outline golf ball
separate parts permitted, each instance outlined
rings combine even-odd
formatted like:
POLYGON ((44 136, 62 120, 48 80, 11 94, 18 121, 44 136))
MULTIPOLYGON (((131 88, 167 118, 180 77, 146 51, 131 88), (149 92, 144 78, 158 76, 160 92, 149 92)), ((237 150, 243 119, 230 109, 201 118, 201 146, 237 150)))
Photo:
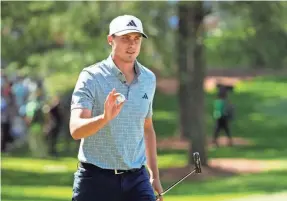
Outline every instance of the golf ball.
POLYGON ((126 101, 125 100, 125 96, 123 94, 119 94, 121 95, 117 97, 118 104, 119 103, 126 101))

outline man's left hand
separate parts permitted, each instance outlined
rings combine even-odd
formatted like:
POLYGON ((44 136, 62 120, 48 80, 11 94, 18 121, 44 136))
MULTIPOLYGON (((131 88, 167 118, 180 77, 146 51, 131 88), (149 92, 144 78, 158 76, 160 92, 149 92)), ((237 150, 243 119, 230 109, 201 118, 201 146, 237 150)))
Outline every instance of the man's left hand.
MULTIPOLYGON (((155 179, 151 181, 152 185, 154 189, 157 193, 158 194, 162 193, 163 191, 163 189, 161 183, 159 179, 155 179)), ((163 201, 163 197, 161 195, 159 198, 159 201, 163 201)))

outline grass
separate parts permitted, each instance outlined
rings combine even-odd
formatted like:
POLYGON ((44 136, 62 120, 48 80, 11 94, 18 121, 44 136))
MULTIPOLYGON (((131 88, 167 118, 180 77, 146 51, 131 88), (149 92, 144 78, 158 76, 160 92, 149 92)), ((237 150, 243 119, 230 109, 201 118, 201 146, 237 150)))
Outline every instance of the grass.
MULTIPOLYGON (((28 200, 32 201, 41 200, 39 201, 50 200, 62 201, 69 199, 71 195, 71 189, 73 181, 73 174, 76 169, 77 162, 75 158, 48 159, 49 160, 26 158, 20 157, 2 156, 2 200, 5 201, 28 200)), ((282 171, 274 171, 257 174, 243 175, 226 178, 215 178, 207 181, 185 182, 175 188, 166 195, 166 200, 173 200, 181 198, 183 200, 189 200, 193 199, 200 200, 210 200, 214 201, 246 196, 252 194, 252 195, 284 191, 287 184, 287 170, 282 171)), ((159 159, 161 168, 165 167, 166 161, 170 155, 165 156, 160 154, 159 159)), ((164 188, 168 187, 171 183, 163 183, 164 188)), ((178 158, 177 160, 182 163, 186 160, 178 158)))
MULTIPOLYGON (((285 85, 287 78, 276 79, 272 78, 260 78, 256 80, 239 84, 235 89, 235 93, 231 95, 231 99, 236 107, 236 118, 232 125, 232 132, 234 136, 242 137, 252 142, 252 144, 247 146, 230 147, 215 149, 208 149, 208 156, 211 158, 241 158, 260 159, 265 161, 268 166, 277 166, 278 168, 274 170, 257 174, 247 174, 222 178, 215 178, 203 181, 189 182, 186 181, 169 192, 165 197, 165 201, 175 201, 179 200, 186 201, 192 200, 203 201, 227 201, 236 198, 246 197, 250 195, 267 194, 286 191, 287 181, 287 151, 286 140, 287 140, 285 120, 287 116, 286 110, 287 94, 285 85)), ((56 159, 34 159, 30 157, 24 149, 12 155, 2 155, 2 201, 59 201, 70 200, 74 171, 76 171, 77 163, 76 157, 77 153, 77 145, 73 143, 74 149, 68 153, 63 151, 63 157, 56 159)), ((176 135, 178 132, 178 109, 176 96, 168 95, 157 93, 154 106, 155 110, 154 113, 155 129, 159 138, 163 138, 176 135)), ((187 162, 187 151, 159 150, 159 168, 178 167, 184 166, 187 162)), ((214 97, 214 92, 206 93, 206 134, 210 137, 213 126, 213 122, 210 114, 212 110, 211 104, 214 97)), ((168 187, 170 183, 163 183, 164 188, 168 187)), ((63 142, 58 145, 63 150, 63 142)))

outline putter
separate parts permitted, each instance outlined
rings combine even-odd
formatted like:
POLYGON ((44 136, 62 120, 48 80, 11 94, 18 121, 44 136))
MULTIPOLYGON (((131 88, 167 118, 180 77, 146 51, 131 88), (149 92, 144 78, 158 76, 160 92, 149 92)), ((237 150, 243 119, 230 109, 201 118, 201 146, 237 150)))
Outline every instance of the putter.
POLYGON ((177 185, 188 177, 192 174, 197 173, 197 174, 201 173, 201 167, 200 156, 198 152, 194 152, 196 153, 193 153, 193 158, 195 165, 195 169, 189 173, 181 179, 176 182, 161 193, 156 196, 156 201, 158 201, 160 197, 167 193, 169 191, 177 185))

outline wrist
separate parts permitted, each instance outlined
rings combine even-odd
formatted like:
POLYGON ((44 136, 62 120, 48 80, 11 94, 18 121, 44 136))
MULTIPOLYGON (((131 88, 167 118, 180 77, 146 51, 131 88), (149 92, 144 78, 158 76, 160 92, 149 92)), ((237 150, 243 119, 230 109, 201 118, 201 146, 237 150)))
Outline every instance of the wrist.
POLYGON ((158 177, 152 177, 153 180, 160 180, 160 178, 158 177))
POLYGON ((153 170, 149 169, 149 174, 151 179, 155 180, 159 179, 159 175, 157 174, 155 173, 157 172, 151 171, 153 170))
POLYGON ((110 121, 105 114, 104 112, 101 116, 100 114, 100 117, 102 120, 104 124, 106 124, 110 121))

